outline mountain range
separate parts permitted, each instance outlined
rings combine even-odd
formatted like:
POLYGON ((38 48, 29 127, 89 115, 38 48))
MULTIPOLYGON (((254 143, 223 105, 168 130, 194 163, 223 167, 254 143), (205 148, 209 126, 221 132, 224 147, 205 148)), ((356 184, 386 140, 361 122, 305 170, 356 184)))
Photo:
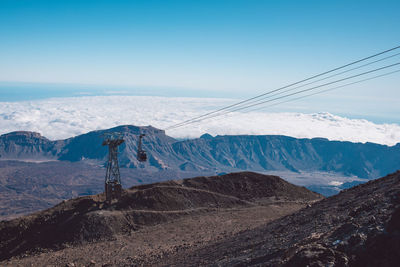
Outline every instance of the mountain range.
POLYGON ((107 147, 101 145, 106 133, 120 132, 125 141, 119 148, 119 160, 123 187, 174 179, 188 178, 201 175, 217 175, 240 171, 253 171, 261 173, 277 175, 292 183, 306 187, 325 196, 335 195, 342 190, 400 169, 400 144, 389 146, 370 143, 358 143, 331 141, 322 138, 304 139, 273 135, 260 136, 254 135, 226 136, 213 136, 206 134, 197 139, 177 140, 167 135, 164 131, 150 126, 142 127, 126 125, 104 130, 93 131, 85 134, 63 140, 52 141, 38 133, 22 131, 0 135, 0 219, 9 219, 50 207, 66 199, 74 197, 100 193, 104 188, 105 165, 108 151, 107 147), (149 161, 143 163, 137 162, 136 155, 138 137, 140 133, 145 133, 144 148, 147 152, 149 161))
POLYGON ((120 167, 135 168, 145 168, 149 170, 172 170, 206 172, 212 172, 216 173, 248 170, 261 172, 270 171, 312 172, 319 171, 339 173, 346 176, 355 176, 368 179, 374 179, 395 171, 400 168, 400 142, 394 146, 389 146, 371 143, 357 143, 337 141, 330 141, 324 138, 302 139, 277 135, 265 135, 213 136, 205 134, 199 138, 187 140, 177 140, 167 135, 164 131, 150 126, 140 127, 127 125, 105 130, 93 131, 85 134, 63 140, 52 141, 42 136, 38 133, 21 131, 8 133, 0 136, 0 159, 7 160, 42 161, 54 160, 76 162, 85 162, 104 166, 107 156, 107 147, 101 146, 103 138, 105 133, 114 132, 121 133, 125 141, 119 148, 120 153, 119 157, 120 167), (144 141, 144 147, 147 151, 149 160, 145 163, 139 163, 136 158, 137 140, 140 133, 146 134, 144 141))

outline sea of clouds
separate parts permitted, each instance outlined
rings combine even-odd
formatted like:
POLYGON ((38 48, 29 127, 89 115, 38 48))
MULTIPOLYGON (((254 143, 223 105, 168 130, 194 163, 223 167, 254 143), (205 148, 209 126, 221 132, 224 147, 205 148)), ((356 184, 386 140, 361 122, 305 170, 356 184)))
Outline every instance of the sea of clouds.
MULTIPOLYGON (((0 134, 21 130, 33 131, 38 132, 52 140, 67 138, 94 130, 104 129, 127 124, 140 126, 151 125, 157 128, 164 129, 172 125, 236 102, 231 99, 207 98, 185 98, 142 96, 90 96, 88 97, 80 97, 58 98, 32 101, 10 102, 0 102, 0 134)), ((301 113, 272 113, 257 111, 244 113, 237 112, 222 118, 221 117, 167 131, 168 135, 177 138, 194 138, 206 133, 213 135, 232 135, 245 134, 264 135, 268 134, 285 135, 300 138, 322 137, 332 140, 359 142, 371 142, 389 145, 394 145, 400 141, 400 124, 378 124, 362 119, 351 119, 326 113, 305 114, 301 113)))

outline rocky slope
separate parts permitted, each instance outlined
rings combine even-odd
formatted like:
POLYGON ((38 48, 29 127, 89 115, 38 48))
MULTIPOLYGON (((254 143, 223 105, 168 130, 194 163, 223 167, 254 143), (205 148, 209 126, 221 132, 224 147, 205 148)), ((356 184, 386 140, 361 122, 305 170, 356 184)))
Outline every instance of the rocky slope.
POLYGON ((124 220, 132 219, 130 231, 120 231, 122 224, 110 219, 115 225, 114 230, 103 226, 110 223, 94 223, 95 204, 101 196, 77 199, 63 204, 65 212, 60 212, 61 205, 45 212, 2 224, 0 234, 2 258, 0 265, 5 266, 146 266, 397 266, 400 258, 400 171, 387 176, 344 191, 335 196, 320 200, 318 196, 306 190, 286 183, 277 178, 249 173, 236 174, 219 177, 206 177, 135 187, 126 192, 124 203, 130 204, 103 210, 102 221, 117 217, 115 213, 125 211, 124 220), (77 218, 86 217, 90 224, 75 231, 73 243, 52 242, 43 229, 49 229, 52 236, 68 229, 68 225, 76 225, 77 218), (50 224, 57 227, 49 228, 49 224, 55 217, 63 219, 64 224, 50 224), (102 242, 94 233, 109 233, 102 242), (132 205, 138 213, 132 217, 128 211, 132 205), (47 241, 47 248, 40 243, 43 237, 47 241), (40 222, 44 228, 39 227, 33 221, 40 222), (171 205, 173 210, 164 210, 171 205), (228 197, 225 192, 233 192, 228 197), (194 211, 193 207, 202 208, 194 211), (22 234, 15 234, 16 229, 22 234), (37 248, 32 250, 33 243, 37 248))
POLYGON ((245 172, 212 177, 201 177, 132 187, 124 192, 121 200, 110 205, 104 204, 104 194, 83 197, 63 202, 53 208, 14 220, 0 222, 0 260, 9 259, 13 256, 35 253, 46 250, 58 250, 73 246, 80 246, 106 240, 110 241, 120 236, 129 236, 143 228, 175 221, 181 218, 197 216, 203 216, 207 217, 212 214, 224 222, 224 216, 218 217, 219 212, 233 212, 240 209, 243 214, 248 210, 254 213, 258 212, 263 215, 267 210, 271 218, 281 216, 323 197, 304 188, 293 185, 275 176, 268 176, 255 173, 245 172))
POLYGON ((23 160, 27 159, 36 160, 49 160, 56 159, 58 152, 55 143, 40 135, 40 133, 31 132, 23 131, 19 131, 6 134, 0 136, 0 153, 1 159, 18 159, 23 160))
POLYGON ((189 249, 183 252, 173 255, 157 264, 164 265, 194 266, 203 265, 234 266, 397 266, 400 260, 400 171, 383 178, 378 179, 342 192, 337 195, 318 202, 309 207, 265 225, 240 233, 235 236, 199 249, 189 249))

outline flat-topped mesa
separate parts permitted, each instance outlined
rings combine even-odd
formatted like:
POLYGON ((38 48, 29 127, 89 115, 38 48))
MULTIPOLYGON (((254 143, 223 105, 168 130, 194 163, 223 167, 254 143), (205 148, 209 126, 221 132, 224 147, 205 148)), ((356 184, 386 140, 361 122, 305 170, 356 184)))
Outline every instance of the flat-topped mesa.
POLYGON ((55 146, 55 142, 51 141, 39 133, 35 132, 25 131, 16 131, 10 133, 4 134, 0 136, 0 154, 2 159, 28 160, 51 160, 56 159, 57 152, 55 146))
POLYGON ((25 140, 32 139, 40 139, 49 141, 49 139, 48 139, 37 132, 25 131, 15 131, 13 132, 7 133, 0 136, 1 139, 14 140, 22 140, 27 139, 25 140))
POLYGON ((156 128, 150 125, 148 126, 143 126, 125 125, 120 125, 105 131, 118 132, 127 132, 138 135, 141 133, 149 133, 154 134, 165 135, 165 131, 161 129, 156 128))

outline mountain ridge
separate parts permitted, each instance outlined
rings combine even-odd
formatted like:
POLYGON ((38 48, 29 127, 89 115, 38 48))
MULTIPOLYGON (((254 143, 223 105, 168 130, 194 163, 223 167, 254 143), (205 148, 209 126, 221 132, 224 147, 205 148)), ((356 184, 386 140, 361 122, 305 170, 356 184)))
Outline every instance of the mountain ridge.
POLYGON ((177 170, 227 172, 247 170, 256 171, 269 171, 273 170, 298 172, 303 171, 330 171, 340 173, 345 175, 371 179, 380 177, 397 170, 400 165, 400 142, 394 146, 383 145, 372 143, 354 143, 346 141, 330 141, 324 138, 300 139, 292 137, 277 135, 227 135, 214 137, 207 135, 194 139, 180 141, 166 135, 164 131, 151 126, 141 127, 129 125, 122 125, 110 129, 94 131, 63 140, 51 141, 37 133, 23 132, 14 132, 0 136, 0 159, 26 160, 33 159, 71 161, 92 161, 98 164, 104 164, 107 156, 107 148, 101 145, 103 134, 109 132, 121 132, 125 141, 120 147, 120 166, 130 168, 146 168, 154 170, 172 169, 177 170), (149 156, 149 161, 143 164, 136 160, 137 136, 141 133, 145 133, 144 146, 149 156))

